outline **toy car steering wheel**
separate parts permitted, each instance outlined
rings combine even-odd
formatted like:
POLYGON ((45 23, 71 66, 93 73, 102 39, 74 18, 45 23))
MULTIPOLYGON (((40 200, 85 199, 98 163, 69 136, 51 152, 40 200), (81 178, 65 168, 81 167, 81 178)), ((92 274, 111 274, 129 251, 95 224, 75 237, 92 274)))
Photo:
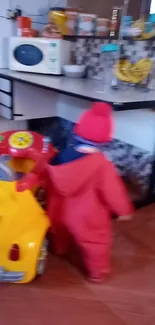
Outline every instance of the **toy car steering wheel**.
POLYGON ((30 132, 24 131, 18 131, 20 132, 16 132, 12 134, 9 138, 9 144, 12 148, 17 149, 26 149, 30 147, 31 146, 32 146, 34 140, 33 136, 30 132))
POLYGON ((50 140, 39 133, 27 131, 9 131, 1 134, 0 135, 0 155, 5 154, 5 155, 9 155, 13 157, 32 159, 33 160, 37 163, 43 158, 47 161, 51 158, 52 158, 55 152, 55 151, 54 147, 50 144, 50 140))

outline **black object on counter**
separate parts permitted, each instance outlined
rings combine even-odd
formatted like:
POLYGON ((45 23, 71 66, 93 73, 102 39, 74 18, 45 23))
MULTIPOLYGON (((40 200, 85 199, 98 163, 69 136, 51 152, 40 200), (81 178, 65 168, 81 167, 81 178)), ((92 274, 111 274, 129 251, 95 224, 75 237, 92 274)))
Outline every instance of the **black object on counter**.
POLYGON ((122 8, 118 7, 114 7, 112 10, 112 15, 110 25, 110 32, 109 36, 112 37, 114 37, 118 35, 119 34, 119 30, 121 21, 122 8))

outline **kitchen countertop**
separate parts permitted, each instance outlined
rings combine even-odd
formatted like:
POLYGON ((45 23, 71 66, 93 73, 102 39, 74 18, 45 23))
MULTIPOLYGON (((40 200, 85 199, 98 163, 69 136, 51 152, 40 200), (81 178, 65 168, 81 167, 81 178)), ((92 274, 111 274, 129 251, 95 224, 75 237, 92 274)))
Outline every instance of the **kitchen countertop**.
POLYGON ((12 71, 7 69, 0 69, 0 78, 3 78, 29 84, 40 87, 46 89, 51 90, 71 96, 84 99, 91 101, 105 101, 114 104, 115 109, 121 110, 138 109, 148 108, 155 107, 155 91, 148 91, 148 92, 132 88, 116 90, 113 90, 109 88, 104 90, 104 84, 102 87, 102 82, 94 80, 81 78, 82 79, 69 78, 62 76, 56 76, 36 74, 12 71))

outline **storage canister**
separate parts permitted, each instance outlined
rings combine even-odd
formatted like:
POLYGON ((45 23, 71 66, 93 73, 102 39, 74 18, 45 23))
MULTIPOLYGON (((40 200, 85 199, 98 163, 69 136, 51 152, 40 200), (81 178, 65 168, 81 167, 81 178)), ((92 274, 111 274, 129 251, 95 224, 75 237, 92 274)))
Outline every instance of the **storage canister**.
POLYGON ((109 19, 103 18, 97 18, 96 21, 96 36, 108 36, 109 34, 109 26, 110 22, 109 19))
POLYGON ((95 25, 96 15, 92 14, 88 14, 80 13, 78 16, 78 20, 77 33, 78 35, 89 36, 93 35, 95 30, 95 25))

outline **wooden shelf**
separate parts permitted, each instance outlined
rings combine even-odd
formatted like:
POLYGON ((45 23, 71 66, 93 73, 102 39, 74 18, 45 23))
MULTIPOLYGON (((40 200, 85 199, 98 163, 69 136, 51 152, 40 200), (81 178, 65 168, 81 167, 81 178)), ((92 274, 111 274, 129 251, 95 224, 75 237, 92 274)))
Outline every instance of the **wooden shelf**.
POLYGON ((84 39, 89 40, 89 39, 93 40, 98 39, 105 40, 109 39, 110 40, 115 40, 119 39, 117 37, 97 36, 94 35, 90 36, 70 35, 65 35, 62 37, 66 40, 75 41, 78 39, 84 39))
MULTIPOLYGON (((64 34, 63 39, 71 41, 73 41, 73 42, 78 40, 79 39, 93 40, 97 39, 104 40, 116 40, 117 42, 118 38, 119 37, 97 36, 94 35, 90 36, 74 35, 65 35, 64 34)), ((154 41, 155 39, 155 37, 148 39, 138 39, 131 37, 127 36, 129 37, 123 37, 123 40, 136 41, 154 41)))

